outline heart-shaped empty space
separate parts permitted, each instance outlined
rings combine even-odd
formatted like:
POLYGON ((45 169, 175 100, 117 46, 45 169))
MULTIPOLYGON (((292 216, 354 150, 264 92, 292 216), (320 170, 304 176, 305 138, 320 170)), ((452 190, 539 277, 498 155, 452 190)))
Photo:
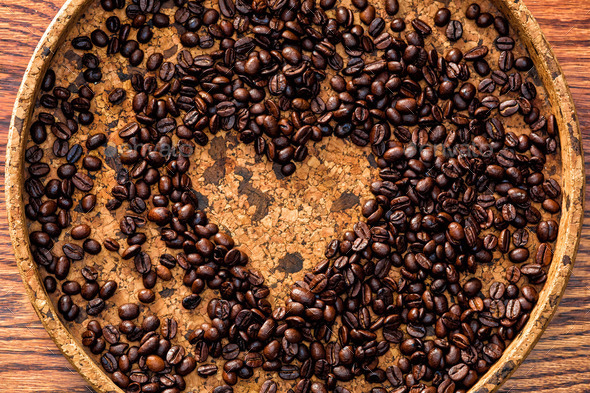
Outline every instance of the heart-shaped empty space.
POLYGON ((345 230, 350 230, 360 217, 360 203, 371 195, 369 189, 370 179, 374 178, 379 169, 371 166, 370 151, 333 137, 327 138, 311 147, 309 156, 291 177, 286 178, 281 175, 279 170, 273 170, 273 164, 255 155, 253 146, 241 144, 236 138, 234 133, 214 136, 209 145, 194 153, 194 163, 190 170, 193 186, 200 198, 200 207, 208 213, 210 220, 234 238, 236 244, 250 256, 249 266, 264 273, 266 283, 271 289, 270 303, 282 304, 288 295, 289 284, 303 277, 304 273, 324 258, 325 247, 331 239, 341 237, 345 230))

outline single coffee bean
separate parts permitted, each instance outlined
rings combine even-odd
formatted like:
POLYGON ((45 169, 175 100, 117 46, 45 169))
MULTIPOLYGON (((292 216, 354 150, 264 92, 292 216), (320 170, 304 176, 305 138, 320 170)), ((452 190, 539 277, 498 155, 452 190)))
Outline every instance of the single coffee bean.
POLYGON ((468 7, 465 12, 466 19, 475 20, 479 17, 480 13, 480 7, 477 3, 473 3, 468 6, 468 7))
POLYGON ((490 26, 494 23, 494 19, 492 15, 490 13, 484 12, 485 13, 480 13, 476 20, 476 23, 478 27, 485 28, 490 26))
POLYGON ((89 266, 85 266, 85 267, 81 269, 81 273, 84 278, 88 281, 96 281, 98 277, 98 271, 94 268, 89 266))
POLYGON ((462 37, 463 33, 463 27, 461 22, 456 20, 451 20, 448 24, 446 30, 446 35, 448 39, 452 41, 456 41, 458 40, 462 37))
POLYGON ((514 115, 518 110, 519 108, 518 102, 515 100, 508 100, 500 103, 499 107, 499 111, 502 116, 506 117, 514 115))
POLYGON ((404 31, 406 27, 405 22, 402 18, 395 18, 391 21, 390 26, 391 30, 395 32, 400 32, 404 31))
POLYGON ((126 92, 124 89, 120 88, 116 88, 109 94, 108 99, 110 103, 114 104, 118 104, 122 102, 124 100, 126 96, 126 92))
POLYGON ((99 29, 97 29, 91 32, 91 40, 93 44, 99 47, 106 47, 108 43, 109 38, 105 32, 99 29))
POLYGON ((506 18, 502 16, 496 16, 493 21, 495 30, 497 31, 500 36, 507 36, 509 33, 509 24, 506 18))
POLYGON ((438 10, 435 15, 434 20, 435 25, 441 27, 446 26, 450 21, 451 15, 451 11, 447 8, 442 7, 438 10))
POLYGON ((115 281, 111 280, 105 282, 101 288, 99 295, 103 300, 107 300, 108 299, 114 295, 118 286, 118 285, 115 281))
POLYGON ((131 303, 127 303, 122 305, 118 307, 118 313, 119 317, 123 320, 131 320, 137 318, 139 314, 139 307, 135 304, 131 303))
POLYGON ((104 310, 106 306, 104 300, 100 298, 96 298, 89 301, 86 307, 86 313, 89 315, 94 316, 98 315, 104 310))
POLYGON ((75 244, 71 243, 66 243, 62 248, 63 251, 65 255, 66 256, 72 260, 76 261, 78 260, 82 260, 84 256, 84 250, 79 246, 75 244))
POLYGON ((54 277, 50 276, 46 276, 44 279, 44 286, 48 294, 49 293, 50 294, 55 292, 57 288, 57 282, 54 277))
POLYGON ((185 309, 187 309, 191 310, 196 308, 201 302, 202 298, 198 295, 193 294, 186 297, 182 300, 182 304, 185 309))
POLYGON ((516 263, 520 263, 524 262, 528 259, 529 255, 529 253, 528 249, 524 248, 516 248, 509 253, 509 257, 512 262, 516 263))
POLYGON ((102 167, 102 163, 101 159, 95 156, 89 156, 91 155, 84 157, 83 162, 83 167, 89 171, 97 171, 101 169, 102 167))
POLYGON ((78 240, 80 240, 86 238, 90 235, 91 229, 89 225, 85 224, 81 224, 72 228, 70 233, 73 239, 78 240))
POLYGON ((41 89, 44 91, 50 91, 54 88, 56 79, 56 75, 54 71, 52 69, 48 69, 45 74, 42 80, 41 85, 41 89))
POLYGON ((384 8, 388 16, 394 16, 398 13, 399 9, 399 5, 398 0, 385 0, 385 3, 384 8))
POLYGON ((146 62, 146 66, 148 70, 153 71, 157 70, 159 68, 163 61, 163 55, 160 53, 153 53, 153 54, 149 56, 146 62))
POLYGON ((260 391, 260 393, 276 393, 278 388, 277 389, 277 385, 274 381, 270 380, 266 380, 261 386, 260 391))

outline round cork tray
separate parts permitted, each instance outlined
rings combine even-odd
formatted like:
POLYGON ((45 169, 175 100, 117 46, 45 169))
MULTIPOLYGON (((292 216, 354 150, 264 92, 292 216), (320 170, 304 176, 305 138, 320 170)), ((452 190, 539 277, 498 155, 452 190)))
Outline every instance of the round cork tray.
MULTIPOLYGON (((328 241, 352 226, 360 217, 359 201, 369 197, 369 181, 376 177, 378 171, 368 151, 336 138, 328 138, 310 148, 310 155, 287 180, 266 160, 255 156, 252 146, 240 144, 232 133, 220 133, 196 157, 199 163, 192 170, 193 183, 198 183, 199 198, 212 220, 229 233, 249 253, 253 267, 267 273, 267 284, 271 289, 271 304, 286 298, 288 284, 302 277, 303 273, 319 260, 328 241)), ((539 339, 555 312, 568 281, 579 244, 583 213, 584 169, 580 130, 574 106, 566 81, 550 47, 536 22, 522 1, 495 0, 478 2, 492 14, 504 13, 519 38, 516 51, 523 54, 528 51, 536 66, 529 76, 538 87, 540 106, 545 113, 550 107, 558 121, 560 150, 558 156, 547 163, 547 174, 560 182, 562 188, 561 213, 555 217, 560 223, 560 229, 546 283, 525 327, 511 343, 501 357, 470 391, 483 393, 496 391, 522 362, 539 339)), ((43 36, 26 71, 15 105, 11 123, 7 150, 6 189, 9 225, 17 263, 29 298, 41 321, 60 350, 91 386, 100 392, 122 392, 98 365, 97 357, 86 352, 79 339, 86 315, 75 323, 62 321, 55 307, 56 297, 46 293, 42 281, 45 273, 38 269, 31 256, 28 233, 32 227, 24 216, 24 152, 29 142, 28 131, 30 121, 39 109, 36 103, 43 75, 51 64, 64 88, 82 84, 77 68, 81 58, 65 43, 80 34, 89 32, 105 22, 95 0, 68 0, 61 9, 43 36)), ((120 107, 112 108, 106 99, 108 92, 119 86, 130 87, 129 76, 135 69, 110 58, 103 65, 103 81, 93 87, 96 97, 93 103, 96 120, 87 132, 78 133, 77 138, 99 131, 115 133, 131 116, 129 99, 120 107)), ((116 320, 116 303, 134 299, 135 272, 115 254, 104 252, 85 261, 99 270, 102 279, 117 279, 120 289, 99 320, 116 320)), ((187 290, 180 283, 182 278, 177 271, 172 281, 158 285, 159 300, 141 309, 162 316, 173 316, 187 325, 179 336, 185 336, 202 322, 200 308, 190 311, 182 309, 179 302, 187 290)), ((400 0, 401 9, 399 15, 409 19, 417 15, 433 15, 439 7, 446 6, 466 25, 464 38, 454 45, 462 49, 482 39, 491 47, 492 35, 470 27, 462 12, 470 2, 442 0, 426 5, 416 0, 400 0)), ((116 232, 117 218, 97 205, 96 212, 83 216, 73 210, 73 223, 91 222, 94 238, 100 241, 116 232)), ((109 161, 109 149, 116 149, 117 140, 112 140, 104 152, 106 167, 96 175, 95 190, 99 199, 106 198, 113 179, 115 163, 109 161)), ((178 36, 157 31, 145 57, 156 49, 171 57, 180 46, 178 36)), ((476 274, 483 282, 486 290, 492 280, 503 278, 507 262, 501 259, 491 266, 480 268, 476 274)), ((220 382, 215 376, 205 380, 192 373, 187 379, 188 390, 209 391, 220 382)), ((258 371, 251 380, 239 382, 237 391, 258 391, 258 387, 267 377, 258 371)), ((150 248, 161 252, 154 227, 150 248)), ((366 391, 362 383, 352 381, 352 391, 366 391)), ((69 275, 79 277, 81 266, 73 266, 69 275)), ((510 126, 515 132, 525 124, 516 120, 510 126)), ((442 38, 436 47, 449 47, 447 40, 442 38)), ((181 341, 190 352, 190 344, 181 341)))

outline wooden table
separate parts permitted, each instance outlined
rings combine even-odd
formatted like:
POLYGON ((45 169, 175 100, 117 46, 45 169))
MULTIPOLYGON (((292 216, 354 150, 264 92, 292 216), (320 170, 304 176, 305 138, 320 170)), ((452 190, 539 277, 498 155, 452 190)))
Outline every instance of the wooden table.
MULTIPOLYGON (((0 172, 0 310, 0 392, 93 392, 59 352, 40 323, 24 293, 24 289, 13 258, 5 217, 4 194, 4 168, 0 172)), ((579 254, 566 293, 551 324, 529 357, 504 386, 503 392, 590 392, 590 243, 585 243, 590 237, 590 221, 586 219, 579 254)), ((590 3, 586 0, 525 0, 553 47, 569 82, 579 114, 586 152, 590 152, 590 68, 590 3)), ((0 153, 2 168, 4 166, 7 132, 14 100, 24 72, 35 46, 49 23, 65 0, 0 0, 0 153)), ((590 161, 586 160, 586 173, 590 175, 590 161)), ((585 205, 590 210, 589 195, 585 205)))

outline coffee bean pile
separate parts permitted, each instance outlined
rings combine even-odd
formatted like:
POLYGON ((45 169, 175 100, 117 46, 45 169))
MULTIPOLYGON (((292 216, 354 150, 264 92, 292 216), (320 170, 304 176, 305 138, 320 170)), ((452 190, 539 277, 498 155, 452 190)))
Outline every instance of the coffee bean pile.
MULTIPOLYGON (((559 224, 549 216, 560 212, 560 183, 544 175, 545 158, 558 150, 556 118, 540 114, 535 85, 526 78, 534 63, 527 57, 516 57, 507 20, 470 5, 464 15, 479 28, 495 28, 500 56, 490 65, 490 49, 482 43, 464 52, 454 47, 442 54, 427 44, 431 35, 442 34, 452 43, 462 38, 464 26, 444 7, 434 15, 408 21, 398 17, 398 0, 384 0, 382 16, 367 0, 352 0, 351 9, 330 0, 221 0, 212 9, 197 1, 175 0, 163 8, 159 0, 101 0, 102 7, 109 15, 104 27, 70 42, 82 56, 84 84, 75 93, 56 85, 56 74, 50 69, 42 80, 41 112, 30 128, 31 144, 24 156, 28 165, 26 217, 42 227, 29 233, 35 261, 46 270, 45 287, 50 294, 59 290, 57 280, 63 280, 57 309, 65 320, 101 315, 119 285, 114 281, 99 282, 99 273, 89 265, 82 268, 83 283, 67 279, 71 264, 105 251, 132 262, 145 287, 136 296, 142 304, 156 301, 155 282, 171 280, 176 265, 184 271, 183 282, 193 293, 181 300, 187 310, 199 308, 204 290, 213 289, 217 296, 205 306, 210 322, 187 334, 191 349, 174 342, 185 321, 146 315, 139 321, 142 308, 136 303, 118 304, 119 323, 102 325, 96 320, 89 321, 81 338, 116 384, 128 392, 179 392, 187 388, 183 377, 195 371, 203 378, 221 373, 224 383, 213 392, 232 392, 241 379, 248 379, 260 368, 294 384, 290 392, 349 392, 344 383, 362 377, 372 392, 463 392, 475 384, 527 322, 538 297, 535 285, 545 283, 559 224), (308 155, 308 144, 333 136, 370 147, 380 171, 370 188, 375 197, 362 205, 364 220, 327 245, 325 259, 293 284, 285 306, 272 307, 262 273, 248 267, 249 257, 200 210, 189 174, 192 153, 220 131, 237 132, 242 143, 253 143, 255 152, 278 165, 283 176, 290 176, 308 155), (91 84, 102 83, 101 59, 120 55, 138 70, 131 77, 132 92, 116 87, 107 98, 115 106, 129 99, 136 119, 113 134, 97 133, 87 137, 85 144, 69 143, 78 130, 93 123, 91 84), (72 227, 70 212, 76 201, 86 214, 103 202, 109 210, 127 209, 118 226, 126 244, 111 236, 101 244, 92 238, 92 227, 83 223, 72 227), (100 153, 109 139, 123 145, 111 199, 100 202, 93 193, 93 174, 104 167, 100 153), (144 51, 155 32, 174 25, 183 47, 170 62, 158 51, 145 58, 144 51), (489 287, 471 276, 479 265, 492 264, 502 254, 512 262, 504 282, 494 281, 489 287), (146 225, 156 225, 167 250, 154 265, 144 247, 146 225), (519 116, 529 128, 517 134, 505 129, 503 118, 519 116), (46 161, 46 153, 64 162, 54 172, 46 161), (68 230, 72 240, 52 249, 63 232, 68 230), (536 236, 540 244, 531 254, 528 236, 536 236), (400 356, 382 366, 393 346, 400 356), (54 138, 52 153, 48 153, 48 129, 54 138), (113 14, 123 8, 128 23, 113 14), (223 358, 223 370, 209 360, 223 358)), ((270 379, 261 386, 261 393, 277 392, 277 384, 270 379)))

